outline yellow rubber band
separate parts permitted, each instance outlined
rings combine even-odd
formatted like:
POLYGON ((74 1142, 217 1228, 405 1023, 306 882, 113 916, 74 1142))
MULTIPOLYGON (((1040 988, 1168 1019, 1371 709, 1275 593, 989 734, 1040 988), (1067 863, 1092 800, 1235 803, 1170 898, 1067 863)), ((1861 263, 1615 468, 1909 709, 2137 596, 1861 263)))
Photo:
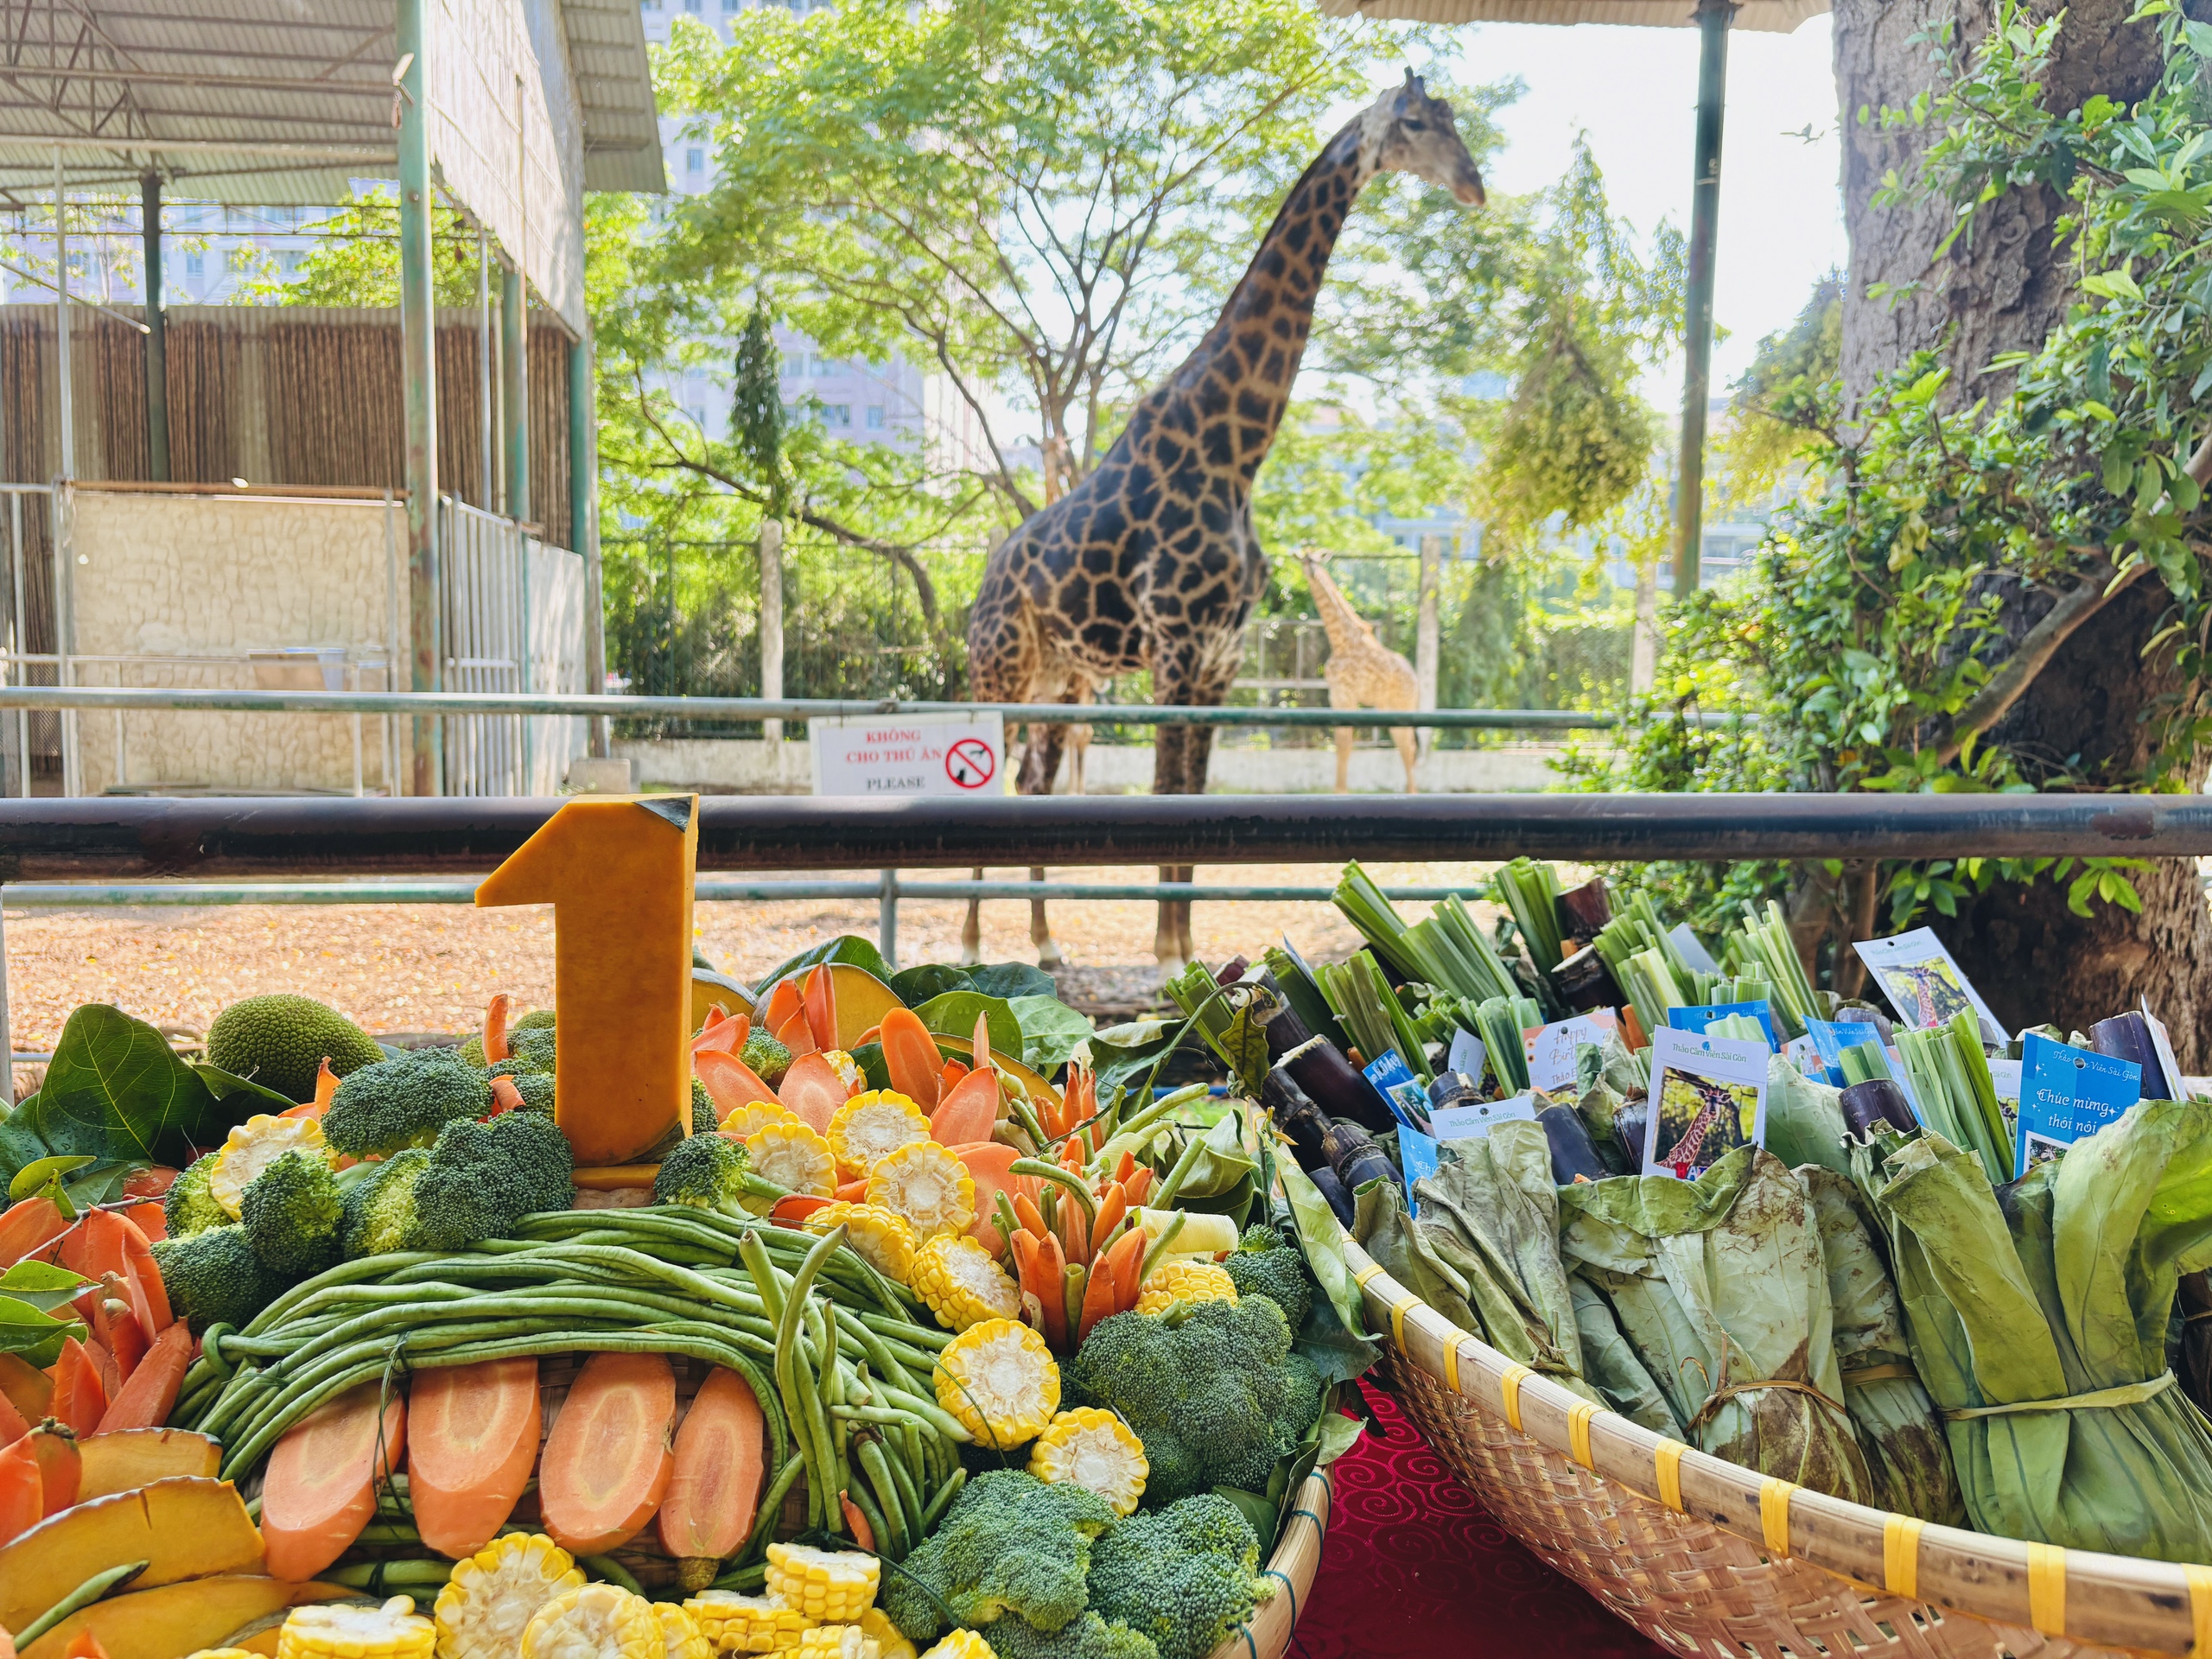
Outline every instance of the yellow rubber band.
POLYGON ((2198 1659, 2206 1659, 2212 1655, 2212 1567, 2189 1564, 2183 1568, 2190 1592, 2193 1630, 2192 1654, 2198 1659))
POLYGON ((1501 1376, 1500 1382, 1503 1413, 1510 1427, 1516 1432, 1524 1432, 1521 1414, 1520 1391, 1522 1380, 1534 1374, 1529 1367, 1516 1363, 1510 1367, 1501 1376))
POLYGON ((1363 1291, 1373 1280, 1384 1273, 1384 1268, 1378 1264, 1371 1264, 1354 1275, 1356 1285, 1363 1291))
POLYGON ((1407 1311, 1419 1304, 1419 1297, 1409 1294, 1390 1307, 1389 1313, 1394 1342, 1402 1355, 1406 1353, 1404 1337, 1404 1322, 1407 1311))
POLYGON ((1921 1519, 1893 1513, 1885 1516, 1884 1529, 1884 1588, 1891 1594, 1908 1599, 1917 1599, 1916 1589, 1917 1561, 1921 1536, 1925 1522, 1921 1519))
POLYGON ((1789 1505, 1797 1485, 1770 1476, 1763 1480, 1759 1497, 1761 1521, 1765 1544, 1770 1554, 1785 1558, 1790 1555, 1789 1505))
POLYGON ((1678 1515, 1686 1513, 1681 1491, 1681 1465, 1682 1457, 1688 1448, 1684 1443, 1670 1439, 1662 1439, 1655 1449, 1655 1471, 1657 1497, 1665 1508, 1678 1515))
POLYGON ((1592 1472, 1595 1473, 1591 1440, 1591 1422, 1599 1411, 1598 1406, 1587 1402, 1581 1402, 1571 1408, 1569 1420, 1570 1454, 1573 1461, 1592 1472))
POLYGON ((1469 1339, 1469 1333, 1455 1326, 1449 1329, 1445 1338, 1444 1357, 1445 1378, 1448 1390, 1456 1395, 1461 1392, 1459 1372, 1459 1349, 1462 1343, 1469 1339))
POLYGON ((2062 1637, 2065 1632, 2067 1581, 2066 1551, 2062 1548, 2032 1541, 2026 1545, 2030 1624, 2041 1634, 2062 1637))

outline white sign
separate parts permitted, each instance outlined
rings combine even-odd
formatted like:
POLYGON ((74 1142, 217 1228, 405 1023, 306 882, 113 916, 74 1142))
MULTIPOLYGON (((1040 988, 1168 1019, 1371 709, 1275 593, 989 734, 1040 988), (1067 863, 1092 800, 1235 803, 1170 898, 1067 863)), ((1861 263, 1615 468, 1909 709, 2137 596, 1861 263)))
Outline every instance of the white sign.
POLYGON ((1434 1109, 1431 1114, 1436 1139, 1442 1142, 1485 1138, 1495 1123, 1510 1121, 1535 1121, 1535 1109, 1532 1095, 1522 1094, 1504 1100, 1434 1109))
POLYGON ((962 798, 1002 793, 1005 753, 1001 718, 994 714, 864 716, 810 719, 809 723, 816 795, 892 798, 919 797, 962 798))
POLYGON ((1522 1034, 1530 1087, 1548 1093, 1572 1088, 1578 1081, 1576 1049, 1580 1043, 1602 1046, 1607 1035, 1618 1030, 1618 1020, 1612 1010, 1603 1008, 1540 1027, 1528 1028, 1522 1034))

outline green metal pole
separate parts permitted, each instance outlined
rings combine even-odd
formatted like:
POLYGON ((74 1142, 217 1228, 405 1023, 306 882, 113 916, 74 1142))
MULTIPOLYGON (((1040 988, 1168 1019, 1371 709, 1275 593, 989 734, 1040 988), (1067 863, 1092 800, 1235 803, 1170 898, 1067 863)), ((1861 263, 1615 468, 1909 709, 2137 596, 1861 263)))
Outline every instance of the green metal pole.
POLYGON ((1736 7, 1730 0, 1699 0, 1696 17, 1700 40, 1692 214, 1688 269, 1686 371, 1675 507, 1675 594, 1684 598, 1699 586, 1707 408, 1709 397, 1715 251, 1719 193, 1728 32, 1736 7))
POLYGON ((532 520, 529 474, 530 443, 527 346, 527 296, 523 276, 517 268, 503 270, 500 305, 502 403, 504 411, 507 516, 520 521, 532 520))
MULTIPOLYGON (((408 66, 401 81, 401 119, 397 146, 400 197, 401 294, 409 539, 410 688, 417 692, 442 690, 442 600, 438 541, 432 204, 424 59, 429 0, 397 0, 397 48, 408 66)), ((410 792, 417 797, 439 794, 442 785, 442 724, 435 718, 416 718, 412 723, 410 792)))
MULTIPOLYGON (((597 461, 595 442, 595 377, 593 349, 587 321, 585 335, 571 343, 569 353, 569 445, 570 534, 571 549, 583 557, 585 572, 585 691, 593 696, 602 695, 606 686, 603 578, 597 519, 597 461)), ((594 716, 588 722, 588 754, 605 759, 609 753, 609 729, 605 717, 594 716)))
POLYGON ((166 332, 162 291, 162 182, 159 174, 149 172, 142 178, 142 232, 144 272, 145 366, 149 476, 154 481, 168 481, 171 476, 166 373, 166 332))

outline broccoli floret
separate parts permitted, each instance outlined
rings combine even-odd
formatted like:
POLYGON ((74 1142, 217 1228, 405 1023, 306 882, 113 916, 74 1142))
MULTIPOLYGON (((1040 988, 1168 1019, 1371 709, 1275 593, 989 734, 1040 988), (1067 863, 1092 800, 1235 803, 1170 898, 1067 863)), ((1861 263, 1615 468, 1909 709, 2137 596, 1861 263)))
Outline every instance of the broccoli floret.
POLYGON ((1086 1611, 1080 1618, 1052 1633, 1042 1632, 1015 1616, 1000 1618, 978 1631, 996 1659, 1160 1659, 1159 1650, 1148 1637, 1121 1623, 1106 1623, 1096 1611, 1086 1611))
POLYGON ((413 1188, 416 1224, 409 1248, 458 1251, 480 1239, 506 1235, 523 1215, 568 1207, 573 1196, 573 1152, 565 1136, 547 1116, 530 1111, 508 1111, 484 1124, 465 1120, 450 1123, 441 1132, 413 1188))
POLYGON ((222 1147, 197 1159, 181 1172, 168 1189, 163 1201, 165 1233, 170 1239, 182 1239, 215 1227, 231 1224, 232 1219, 212 1194, 209 1183, 212 1172, 223 1154, 222 1147))
POLYGON ((264 1267, 240 1226, 219 1226, 182 1238, 167 1238, 151 1247, 171 1306, 196 1334, 219 1322, 241 1329, 288 1287, 288 1281, 264 1267))
POLYGON ((691 1133, 694 1137, 715 1134, 720 1125, 713 1098, 702 1082, 695 1076, 690 1081, 691 1133))
POLYGON ((528 1070, 550 1073, 556 1070, 556 1033, 551 1026, 531 1026, 519 1024, 510 1034, 509 1044, 512 1058, 528 1070))
POLYGON ((1269 1298, 1185 1304, 1161 1316, 1128 1313, 1100 1321, 1063 1375, 1077 1403, 1103 1407, 1119 1413, 1143 1443, 1150 1466, 1144 1501, 1155 1508, 1217 1484, 1262 1491, 1277 1462, 1297 1447, 1318 1419, 1320 1387, 1311 1363, 1290 1352, 1290 1331, 1282 1309, 1269 1298))
POLYGON ((482 1117, 492 1105, 487 1077, 451 1048, 416 1051, 365 1067, 344 1079, 321 1121, 327 1142, 338 1153, 356 1157, 393 1153, 411 1147, 429 1147, 448 1122, 482 1117))
POLYGON ((943 1630, 947 1612, 958 1626, 977 1628, 1002 1616, 1020 1618, 1046 1634, 1060 1631, 1084 1613, 1092 1540, 1115 1523, 1116 1512, 1103 1498, 1072 1484, 1048 1484, 1020 1470, 999 1468, 970 1479, 948 1511, 939 1529, 909 1554, 899 1573, 886 1575, 881 1592, 884 1611, 909 1638, 922 1643, 943 1630))
POLYGON ((1106 1619, 1122 1621, 1150 1638, 1163 1659, 1201 1659, 1220 1644, 1268 1592, 1268 1581, 1256 1575, 1259 1544, 1250 1525, 1232 1502, 1208 1492, 1180 1500, 1162 1510, 1142 1512, 1126 1520, 1094 1544, 1089 1587, 1091 1607, 1106 1619))
POLYGON ((342 1078, 384 1058, 384 1052, 372 1038, 345 1016, 314 999, 292 994, 275 994, 245 999, 221 1010, 209 1027, 206 1048, 209 1064, 234 1075, 245 1077, 298 1103, 312 1100, 321 1059, 328 1057, 334 1073, 342 1078))
POLYGON ((526 1071, 512 1074, 518 1090, 521 1096, 525 1108, 550 1116, 554 1113, 556 1098, 556 1078, 551 1072, 526 1071))
POLYGON ((1283 1241, 1281 1234, 1269 1227, 1255 1226, 1246 1230, 1236 1251, 1230 1253, 1223 1264, 1242 1297, 1257 1294, 1271 1298, 1282 1310, 1294 1333, 1302 1328, 1311 1305, 1312 1285, 1301 1253, 1283 1241))
POLYGON ((245 1186, 242 1198, 241 1225, 256 1255, 270 1273, 292 1282, 310 1277, 335 1264, 340 1258, 343 1226, 344 1193, 327 1157, 296 1149, 279 1155, 245 1186))
POLYGON ((342 1241, 343 1254, 348 1260, 419 1248, 416 1188, 432 1156, 428 1148, 414 1147, 401 1151, 375 1166, 372 1173, 358 1181, 347 1191, 342 1241))
POLYGON ((717 1132, 695 1133, 671 1147, 661 1160, 652 1190, 653 1202, 752 1215, 765 1214, 786 1191, 751 1171, 746 1148, 738 1141, 717 1132))
POLYGON ((749 1033, 738 1058, 763 1082, 773 1088, 780 1084, 791 1062, 791 1056, 787 1047, 770 1034, 757 1030, 749 1033))

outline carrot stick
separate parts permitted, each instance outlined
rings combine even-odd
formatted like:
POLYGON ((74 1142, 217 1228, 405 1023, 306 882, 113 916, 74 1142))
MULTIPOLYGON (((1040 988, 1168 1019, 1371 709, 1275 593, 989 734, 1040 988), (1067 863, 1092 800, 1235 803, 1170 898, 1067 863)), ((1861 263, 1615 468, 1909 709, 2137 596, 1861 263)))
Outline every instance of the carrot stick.
POLYGON ((1128 1206, 1126 1190, 1120 1181, 1109 1183, 1092 1227, 1090 1239, 1091 1252, 1094 1256, 1104 1249, 1114 1231, 1127 1213, 1128 1206))
POLYGON ((819 1209, 826 1207, 832 1200, 810 1195, 793 1194, 778 1201, 771 1211, 771 1220, 796 1225, 819 1209))
POLYGON ((125 1215, 123 1237, 129 1296, 135 1314, 149 1341, 173 1323, 174 1318, 160 1269, 152 1255, 149 1238, 131 1215, 125 1215))
POLYGON ((97 1432, 104 1433, 162 1427, 174 1407, 193 1356, 194 1342, 187 1325, 175 1321, 156 1336, 146 1355, 100 1417, 97 1432))
POLYGON ((1114 1179, 1125 1184, 1129 1180, 1136 1166, 1135 1158, 1131 1153, 1125 1151, 1121 1154, 1116 1171, 1114 1179))
POLYGON ((1000 1098, 995 1072, 987 1067, 978 1067, 941 1097, 930 1122, 931 1138, 944 1147, 989 1141, 997 1116, 1000 1098))
POLYGON ((824 1050, 842 1048, 835 988, 835 978, 828 963, 816 966, 808 976, 802 995, 802 1007, 817 1046, 824 1050))
POLYGON ((524 1108, 525 1103, 512 1077, 502 1073, 490 1079, 490 1090, 493 1099, 493 1111, 487 1116, 494 1116, 524 1108))
POLYGON ((1123 1182, 1128 1204, 1133 1207, 1142 1204, 1148 1192, 1154 1173, 1150 1166, 1138 1166, 1123 1182))
POLYGON ((1077 1342, 1087 1338, 1094 1325, 1101 1319, 1116 1313, 1116 1279, 1102 1263, 1095 1263, 1090 1270, 1082 1305, 1077 1342))
POLYGON ((1116 1311, 1127 1311, 1135 1305, 1147 1236, 1143 1228, 1134 1225, 1108 1249, 1101 1265, 1110 1271, 1113 1282, 1116 1311))
POLYGON ((858 1204, 865 1202, 869 1179, 865 1176, 836 1187, 835 1196, 836 1201, 858 1204))
POLYGON ((939 1072, 939 1096, 949 1090, 969 1074, 969 1068, 957 1058, 947 1058, 939 1072))
POLYGON ((512 1000, 506 993, 493 995, 487 1005, 483 1025, 482 1043, 484 1059, 486 1065, 512 1058, 507 1037, 507 1022, 512 1000))
POLYGON ((1014 1199, 1015 1212, 1024 1230, 1040 1241, 1048 1234, 1046 1224, 1034 1201, 1026 1193, 1017 1193, 1014 1199))
POLYGON ((876 1548, 872 1529, 863 1513, 853 1503, 846 1491, 841 1491, 837 1496, 850 1534, 861 1550, 873 1553, 876 1548))
POLYGON ((51 1406, 52 1415, 79 1434, 87 1436, 96 1432, 108 1404, 108 1395, 89 1350, 74 1338, 65 1336, 61 1354, 54 1371, 55 1383, 51 1406))
POLYGON ((1033 1252, 1030 1281, 1026 1287, 1039 1297, 1042 1308, 1048 1345, 1057 1351, 1065 1351, 1067 1333, 1064 1284, 1065 1262, 1058 1239, 1049 1236, 1033 1252))

